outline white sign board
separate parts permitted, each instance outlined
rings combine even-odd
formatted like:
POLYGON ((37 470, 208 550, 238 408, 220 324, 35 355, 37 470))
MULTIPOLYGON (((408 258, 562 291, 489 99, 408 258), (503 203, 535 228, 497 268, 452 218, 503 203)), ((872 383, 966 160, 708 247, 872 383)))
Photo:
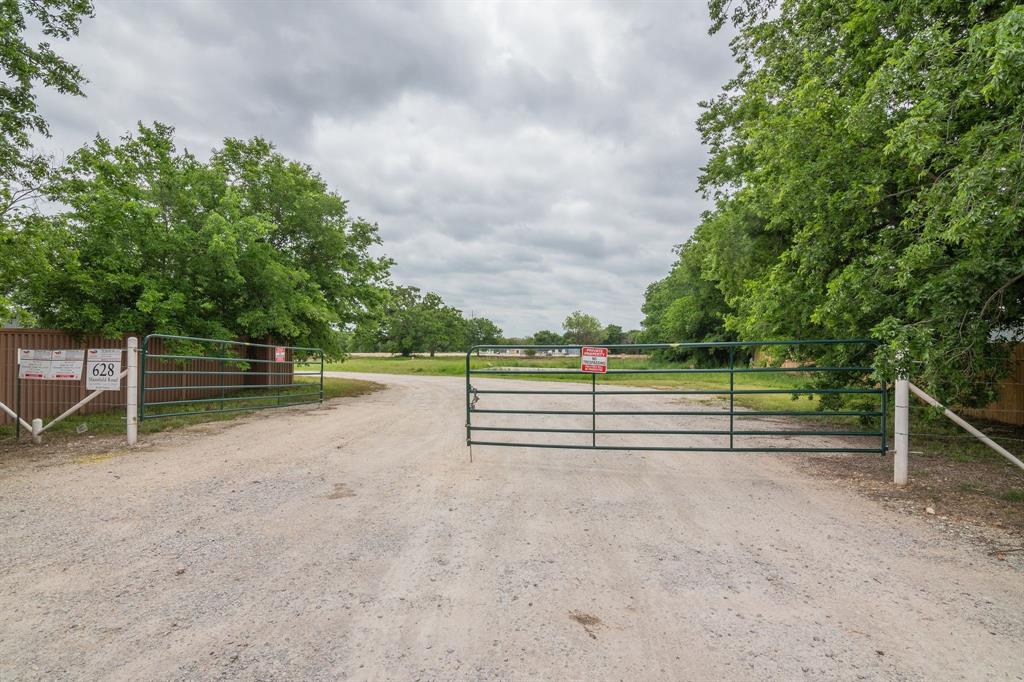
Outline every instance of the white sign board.
POLYGON ((121 359, 122 349, 89 349, 87 354, 86 369, 86 389, 91 391, 96 390, 120 390, 121 359))
POLYGON ((51 378, 50 368, 51 370, 52 350, 44 350, 19 349, 18 362, 18 367, 19 371, 18 376, 21 379, 43 380, 51 378))
POLYGON ((18 359, 19 371, 18 375, 20 379, 41 380, 76 381, 81 379, 85 350, 44 350, 20 349, 18 359))
POLYGON ((53 350, 50 369, 50 379, 62 381, 80 381, 81 379, 83 362, 85 354, 84 350, 53 350))

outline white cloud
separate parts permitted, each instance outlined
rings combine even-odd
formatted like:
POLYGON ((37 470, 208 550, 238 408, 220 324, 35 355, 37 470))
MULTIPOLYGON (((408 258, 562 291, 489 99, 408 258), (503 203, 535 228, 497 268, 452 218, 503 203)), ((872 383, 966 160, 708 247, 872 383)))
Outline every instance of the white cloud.
POLYGON ((638 327, 644 287, 665 274, 672 261, 671 246, 687 239, 705 206, 696 193, 696 177, 704 157, 695 128, 699 100, 713 96, 733 71, 725 35, 708 36, 706 8, 688 3, 576 3, 321 4, 267 3, 101 3, 78 39, 60 50, 90 78, 86 100, 47 93, 40 100, 55 137, 46 144, 56 153, 68 153, 97 133, 116 138, 142 121, 158 120, 177 126, 181 146, 203 155, 225 137, 267 136, 287 155, 311 163, 350 204, 351 212, 380 223, 386 253, 396 259, 395 280, 441 293, 451 304, 495 320, 509 333, 524 334, 542 328, 558 329, 565 315, 578 307, 624 327, 638 327))

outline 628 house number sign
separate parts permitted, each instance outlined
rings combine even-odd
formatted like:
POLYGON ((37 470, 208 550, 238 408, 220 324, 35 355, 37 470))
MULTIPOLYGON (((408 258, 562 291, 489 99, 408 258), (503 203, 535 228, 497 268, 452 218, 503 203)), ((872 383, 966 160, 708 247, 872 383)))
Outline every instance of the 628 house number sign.
POLYGON ((88 349, 86 361, 86 390, 112 390, 116 391, 120 389, 121 359, 122 349, 88 349))

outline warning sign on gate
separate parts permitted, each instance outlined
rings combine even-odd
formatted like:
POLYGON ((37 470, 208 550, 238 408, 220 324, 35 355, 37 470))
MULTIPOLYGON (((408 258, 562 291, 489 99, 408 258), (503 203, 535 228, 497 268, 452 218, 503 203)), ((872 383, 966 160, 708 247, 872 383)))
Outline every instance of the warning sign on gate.
POLYGON ((286 347, 275 347, 275 362, 286 362, 286 347))
POLYGON ((581 350, 581 371, 587 373, 606 373, 608 365, 608 349, 597 347, 583 347, 581 350))

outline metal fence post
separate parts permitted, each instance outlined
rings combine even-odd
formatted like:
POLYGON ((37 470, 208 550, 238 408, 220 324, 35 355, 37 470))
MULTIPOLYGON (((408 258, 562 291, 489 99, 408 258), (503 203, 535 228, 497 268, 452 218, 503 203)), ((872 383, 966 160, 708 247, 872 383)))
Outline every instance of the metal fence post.
POLYGON ((881 383, 880 410, 880 435, 881 433, 880 453, 883 458, 888 452, 887 430, 888 426, 888 384, 884 379, 881 383))
POLYGON ((591 374, 592 380, 592 447, 596 447, 596 374, 591 374))
POLYGON ((465 409, 466 419, 465 423, 466 429, 466 441, 468 448, 472 439, 471 436, 471 388, 471 382, 470 378, 471 368, 471 357, 473 349, 472 346, 466 355, 465 370, 465 386, 466 390, 465 401, 465 409))
POLYGON ((138 337, 128 337, 127 343, 126 407, 127 439, 128 445, 135 445, 137 441, 138 417, 138 337))
POLYGON ((21 427, 22 422, 21 413, 21 385, 20 370, 21 350, 19 347, 16 351, 17 365, 15 369, 15 380, 16 384, 15 389, 15 440, 20 442, 21 427))
POLYGON ((734 365, 735 347, 730 347, 729 352, 729 379, 730 383, 729 408, 729 448, 734 448, 734 374, 734 365))
POLYGON ((139 421, 145 420, 146 390, 146 380, 147 354, 150 336, 148 334, 143 340, 141 349, 139 352, 138 359, 140 370, 140 377, 139 381, 140 385, 138 393, 139 399, 139 408, 138 415, 139 421))
POLYGON ((221 398, 220 407, 222 411, 224 408, 224 399, 226 396, 226 386, 225 381, 227 381, 226 377, 227 367, 226 362, 223 358, 227 356, 229 352, 226 345, 222 343, 220 352, 223 357, 218 361, 219 363, 220 378, 219 383, 221 384, 220 389, 220 396, 221 398))
POLYGON ((895 445, 894 468, 894 483, 899 486, 906 485, 908 480, 909 430, 909 382, 906 375, 900 375, 895 382, 895 414, 894 435, 895 445))

